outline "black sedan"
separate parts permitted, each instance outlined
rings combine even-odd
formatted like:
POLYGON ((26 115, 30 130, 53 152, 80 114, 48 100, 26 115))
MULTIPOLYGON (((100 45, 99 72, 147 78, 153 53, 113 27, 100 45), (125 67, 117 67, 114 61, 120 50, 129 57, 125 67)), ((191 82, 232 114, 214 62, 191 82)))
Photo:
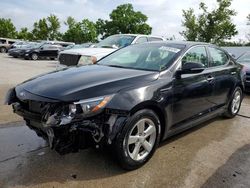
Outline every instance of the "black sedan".
POLYGON ((12 48, 8 50, 8 55, 16 58, 19 57, 23 58, 25 53, 27 52, 25 51, 28 51, 34 48, 36 48, 42 44, 33 42, 31 43, 26 44, 28 45, 24 45, 20 47, 16 48, 12 48))
POLYGON ((57 44, 49 44, 45 42, 46 43, 40 43, 36 45, 35 45, 31 48, 25 50, 23 54, 23 57, 26 59, 36 60, 41 59, 46 59, 48 58, 52 60, 57 58, 59 51, 60 51, 64 49, 61 45, 57 44))
POLYGON ((91 146, 98 148, 109 145, 124 169, 135 169, 146 163, 152 156, 158 146, 159 142, 174 135, 219 115, 232 118, 238 113, 243 97, 242 93, 244 89, 244 73, 241 65, 235 62, 228 53, 216 46, 205 43, 183 42, 156 42, 152 43, 132 45, 121 49, 103 58, 97 64, 70 68, 54 72, 31 79, 11 89, 7 95, 6 103, 12 104, 15 113, 23 117, 29 127, 49 142, 51 148, 62 154, 73 152, 91 146))
POLYGON ((246 91, 249 92, 250 92, 250 52, 246 52, 240 56, 236 61, 244 66, 244 69, 246 73, 245 88, 246 91))

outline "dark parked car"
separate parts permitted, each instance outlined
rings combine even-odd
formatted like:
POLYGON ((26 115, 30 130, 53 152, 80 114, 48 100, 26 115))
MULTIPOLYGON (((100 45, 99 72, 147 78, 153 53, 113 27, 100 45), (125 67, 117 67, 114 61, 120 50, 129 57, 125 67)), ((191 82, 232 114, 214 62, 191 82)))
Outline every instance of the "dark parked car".
POLYGON ((184 42, 155 42, 146 44, 138 44, 123 48, 107 56, 94 65, 79 66, 57 71, 31 79, 11 89, 7 95, 6 103, 12 104, 14 112, 22 116, 30 128, 35 130, 37 134, 48 140, 50 147, 63 154, 85 148, 89 146, 99 147, 109 145, 124 169, 134 169, 140 167, 151 158, 160 141, 203 122, 216 116, 223 115, 230 118, 234 117, 239 111, 243 95, 244 85, 242 67, 231 58, 228 53, 216 46, 204 43, 184 42))
POLYGON ((24 58, 27 59, 36 60, 41 59, 45 59, 47 58, 52 59, 56 59, 58 55, 59 51, 63 50, 63 47, 61 45, 57 44, 51 44, 44 42, 46 43, 39 43, 38 45, 34 45, 33 48, 26 49, 23 55, 24 58))
POLYGON ((40 43, 30 42, 26 44, 16 48, 12 48, 8 50, 8 55, 16 58, 19 57, 20 57, 24 58, 24 54, 27 53, 25 52, 31 49, 36 48, 41 45, 40 43))
POLYGON ((8 51, 9 53, 9 50, 17 48, 23 48, 29 45, 30 43, 31 45, 31 42, 25 41, 17 41, 11 45, 8 51))
POLYGON ((250 92, 250 52, 246 52, 240 56, 236 61, 240 64, 242 64, 244 67, 244 69, 246 73, 245 88, 246 91, 249 92, 250 92))

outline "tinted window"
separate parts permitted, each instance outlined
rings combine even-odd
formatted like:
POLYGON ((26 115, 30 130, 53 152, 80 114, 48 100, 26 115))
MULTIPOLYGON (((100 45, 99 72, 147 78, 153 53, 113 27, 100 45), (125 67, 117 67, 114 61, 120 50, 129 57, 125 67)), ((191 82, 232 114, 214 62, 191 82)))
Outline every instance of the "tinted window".
POLYGON ((237 62, 244 63, 242 64, 246 63, 249 64, 250 62, 250 53, 246 53, 244 54, 237 59, 237 62))
POLYGON ((0 40, 2 44, 6 43, 6 40, 2 39, 0 40))
POLYGON ((175 57, 177 57, 179 53, 182 49, 181 49, 177 47, 165 44, 153 44, 153 43, 147 45, 147 49, 143 44, 138 45, 134 45, 121 49, 102 59, 97 63, 101 65, 112 66, 114 66, 124 68, 139 69, 143 70, 160 71, 167 68, 171 63, 175 57))
POLYGON ((45 44, 40 47, 45 50, 45 49, 49 49, 51 45, 49 44, 45 44))
POLYGON ((219 49, 215 48, 209 47, 209 50, 211 58, 211 64, 210 62, 211 66, 210 64, 211 67, 224 65, 227 64, 229 59, 228 58, 228 57, 225 52, 219 49))
POLYGON ((135 37, 136 36, 126 35, 114 35, 109 37, 108 37, 96 45, 96 47, 117 48, 121 48, 127 46, 131 44, 135 37))
POLYGON ((203 64, 206 67, 208 67, 208 59, 207 54, 205 48, 206 47, 195 47, 191 49, 185 54, 185 55, 182 59, 182 64, 186 64, 184 63, 188 62, 203 64))
POLYGON ((162 41, 163 39, 162 38, 152 37, 148 37, 148 41, 162 41))
POLYGON ((143 43, 147 42, 147 38, 145 37, 141 37, 137 39, 136 42, 137 43, 143 43))

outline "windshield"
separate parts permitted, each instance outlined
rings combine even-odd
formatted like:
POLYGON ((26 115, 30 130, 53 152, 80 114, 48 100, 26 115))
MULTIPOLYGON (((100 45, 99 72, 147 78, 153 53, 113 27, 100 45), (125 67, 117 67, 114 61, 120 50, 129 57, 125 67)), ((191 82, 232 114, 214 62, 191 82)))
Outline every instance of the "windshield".
POLYGON ((109 37, 108 37, 102 41, 97 44, 96 47, 107 48, 120 48, 130 45, 135 38, 135 36, 127 35, 114 35, 109 37))
POLYGON ((110 66, 124 68, 138 69, 142 70, 159 71, 163 70, 169 67, 180 52, 184 46, 162 43, 154 43, 150 44, 147 44, 146 48, 143 44, 132 45, 128 47, 119 50, 102 59, 97 63, 101 65, 110 66))
POLYGON ((246 63, 250 63, 250 53, 246 53, 244 54, 237 59, 237 62, 244 63, 242 64, 246 63))

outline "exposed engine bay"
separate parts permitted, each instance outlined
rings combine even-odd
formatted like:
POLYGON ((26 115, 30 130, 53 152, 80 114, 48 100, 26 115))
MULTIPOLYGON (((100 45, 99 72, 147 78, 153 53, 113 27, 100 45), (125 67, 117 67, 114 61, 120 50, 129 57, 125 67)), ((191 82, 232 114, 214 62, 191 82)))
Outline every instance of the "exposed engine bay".
POLYGON ((59 102, 49 102, 30 100, 25 99, 25 100, 20 99, 15 93, 15 89, 13 89, 9 92, 7 101, 5 102, 12 105, 14 112, 23 117, 28 127, 35 131, 37 135, 47 140, 51 149, 55 149, 59 154, 64 154, 72 152, 76 152, 80 149, 84 149, 90 147, 100 148, 106 145, 112 144, 112 142, 127 118, 128 114, 123 111, 102 108, 101 103, 106 103, 109 98, 97 99, 90 101, 83 101, 70 104, 58 101, 59 102))

